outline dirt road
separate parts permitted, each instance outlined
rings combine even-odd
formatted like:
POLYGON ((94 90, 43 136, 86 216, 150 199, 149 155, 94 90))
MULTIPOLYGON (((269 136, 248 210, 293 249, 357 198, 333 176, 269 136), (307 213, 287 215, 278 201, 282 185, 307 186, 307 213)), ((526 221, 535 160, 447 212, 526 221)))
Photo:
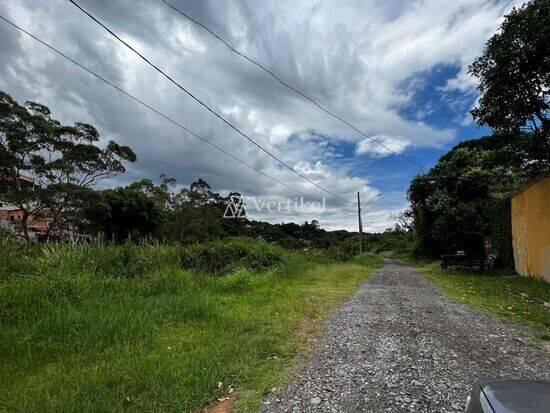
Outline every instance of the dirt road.
POLYGON ((264 402, 263 412, 458 412, 463 410, 466 397, 473 384, 478 381, 502 378, 550 378, 550 356, 541 350, 527 344, 514 326, 494 319, 446 298, 416 269, 393 260, 386 260, 386 265, 363 283, 358 293, 347 303, 331 315, 316 347, 295 381, 285 389, 268 397, 264 402))

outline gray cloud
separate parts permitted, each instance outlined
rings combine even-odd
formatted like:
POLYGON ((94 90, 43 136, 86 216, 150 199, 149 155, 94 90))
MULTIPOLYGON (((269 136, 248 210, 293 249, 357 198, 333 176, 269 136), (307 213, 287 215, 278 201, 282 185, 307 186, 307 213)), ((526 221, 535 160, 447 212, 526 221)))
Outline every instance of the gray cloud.
MULTIPOLYGON (((410 103, 410 98, 399 86, 401 82, 444 62, 465 66, 480 51, 486 38, 493 32, 506 9, 505 1, 463 0, 451 3, 435 0, 412 2, 403 0, 335 1, 286 1, 270 2, 215 0, 171 1, 177 6, 315 98, 372 135, 399 137, 401 150, 416 147, 442 147, 457 137, 454 129, 441 129, 402 118, 396 108, 410 103)), ((254 138, 320 184, 351 200, 358 189, 368 196, 384 189, 371 187, 369 176, 353 173, 381 152, 361 150, 362 156, 354 159, 329 149, 315 133, 329 137, 332 143, 345 142, 364 148, 364 138, 318 110, 231 52, 201 29, 186 21, 158 0, 81 0, 82 6, 89 9, 186 86, 254 138)), ((86 121, 97 126, 105 138, 114 138, 135 148, 139 161, 130 167, 127 174, 107 184, 114 185, 164 172, 186 185, 200 175, 220 191, 236 190, 253 197, 294 198, 296 194, 227 158, 144 109, 0 21, 0 87, 20 101, 35 100, 48 105, 62 122, 86 121)), ((122 46, 69 3, 62 0, 25 0, 0 4, 0 12, 155 107, 258 168, 307 193, 309 200, 322 198, 323 193, 275 163, 213 117, 122 46)), ((304 214, 257 213, 256 217, 276 221, 319 217, 322 225, 333 228, 355 228, 355 207, 327 197, 328 209, 304 214)), ((406 207, 403 193, 384 196, 366 217, 374 229, 381 230, 391 224, 390 213, 406 207)), ((462 69, 456 79, 450 80, 446 88, 469 92, 473 86, 462 69)))

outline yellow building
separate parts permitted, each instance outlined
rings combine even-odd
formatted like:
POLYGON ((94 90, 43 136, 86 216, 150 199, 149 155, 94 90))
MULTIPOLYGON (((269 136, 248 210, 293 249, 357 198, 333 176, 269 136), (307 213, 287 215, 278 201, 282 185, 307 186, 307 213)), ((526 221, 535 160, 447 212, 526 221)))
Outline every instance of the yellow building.
POLYGON ((550 175, 546 175, 530 183, 519 190, 511 199, 511 210, 512 238, 515 268, 518 273, 525 276, 532 276, 550 281, 550 175))

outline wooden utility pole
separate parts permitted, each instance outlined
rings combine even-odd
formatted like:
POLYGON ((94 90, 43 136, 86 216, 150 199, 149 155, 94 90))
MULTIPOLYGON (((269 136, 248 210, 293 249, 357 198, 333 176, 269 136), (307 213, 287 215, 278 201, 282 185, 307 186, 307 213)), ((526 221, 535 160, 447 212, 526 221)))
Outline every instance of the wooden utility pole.
POLYGON ((358 190, 357 195, 357 206, 358 216, 359 236, 359 253, 362 254, 363 252, 363 229, 361 215, 360 194, 358 190))
POLYGON ((359 232, 360 242, 359 246, 360 250, 360 254, 362 254, 364 250, 363 226, 362 224, 361 211, 369 205, 377 198, 382 195, 379 193, 374 196, 362 207, 361 208, 360 198, 360 194, 361 193, 357 192, 358 215, 359 232))

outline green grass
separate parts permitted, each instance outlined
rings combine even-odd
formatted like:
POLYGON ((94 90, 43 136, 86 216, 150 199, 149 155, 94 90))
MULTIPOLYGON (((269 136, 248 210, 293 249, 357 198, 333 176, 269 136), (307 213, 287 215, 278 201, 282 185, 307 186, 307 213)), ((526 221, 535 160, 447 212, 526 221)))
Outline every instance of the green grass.
POLYGON ((470 273, 441 269, 438 263, 423 262, 419 264, 424 273, 450 297, 471 306, 488 312, 508 321, 532 326, 536 337, 545 340, 550 340, 550 309, 548 305, 550 301, 550 284, 533 278, 518 276, 510 270, 497 270, 484 274, 470 273))
POLYGON ((117 246, 92 245, 15 248, 7 246, 0 253, 0 411, 140 411, 196 411, 214 401, 230 387, 236 390, 236 411, 255 411, 266 391, 287 379, 295 356, 306 345, 296 332, 304 317, 316 323, 355 289, 366 274, 381 265, 381 260, 370 255, 337 264, 318 251, 312 256, 288 252, 260 241, 236 239, 208 250, 201 246, 183 248, 175 245, 117 246), (224 259, 224 266, 212 260, 224 259))

